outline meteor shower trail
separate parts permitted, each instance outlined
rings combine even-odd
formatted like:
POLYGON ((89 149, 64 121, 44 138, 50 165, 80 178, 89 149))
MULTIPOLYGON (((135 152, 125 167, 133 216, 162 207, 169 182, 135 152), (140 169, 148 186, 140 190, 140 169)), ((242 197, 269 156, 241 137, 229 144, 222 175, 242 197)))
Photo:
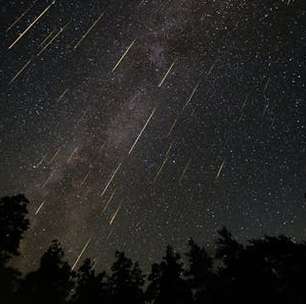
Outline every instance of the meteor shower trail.
POLYGON ((0 53, 1 58, 0 173, 1 196, 22 192, 28 198, 30 227, 24 237, 16 263, 21 263, 25 269, 38 267, 41 255, 55 238, 61 242, 68 262, 76 272, 86 258, 98 258, 98 267, 112 265, 115 250, 123 251, 146 268, 150 262, 159 260, 167 243, 183 253, 190 236, 202 242, 212 244, 219 228, 225 226, 241 240, 253 239, 262 234, 273 235, 285 234, 296 240, 304 239, 306 215, 302 199, 305 189, 306 139, 305 104, 305 49, 305 11, 300 1, 235 1, 225 0, 203 1, 192 0, 82 1, 29 0, 25 1, 2 1, 0 12, 2 30, 0 53))

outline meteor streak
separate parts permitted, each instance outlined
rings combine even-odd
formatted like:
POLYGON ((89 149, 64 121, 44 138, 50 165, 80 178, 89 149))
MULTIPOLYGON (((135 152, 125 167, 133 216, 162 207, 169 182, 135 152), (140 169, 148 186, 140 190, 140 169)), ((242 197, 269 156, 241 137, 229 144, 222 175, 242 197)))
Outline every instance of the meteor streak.
POLYGON ((238 123, 241 121, 244 114, 244 108, 246 107, 248 100, 248 96, 246 96, 243 104, 241 110, 241 114, 238 120, 238 123))
POLYGON ((223 161, 220 166, 220 167, 216 176, 216 179, 218 179, 223 169, 225 162, 225 160, 223 160, 223 161))
POLYGON ((37 215, 45 203, 45 201, 43 201, 37 209, 35 213, 35 215, 37 215))
POLYGON ((216 63, 214 63, 209 70, 207 74, 208 75, 210 75, 215 67, 216 63))
POLYGON ((34 21, 20 34, 14 42, 10 45, 8 49, 11 49, 25 34, 40 20, 47 12, 55 3, 55 1, 53 1, 34 21))
POLYGON ((53 37, 45 46, 37 55, 38 58, 53 42, 64 30, 70 23, 72 21, 70 21, 68 22, 62 27, 60 29, 53 37))
POLYGON ((72 152, 70 155, 70 156, 67 161, 67 163, 70 163, 74 155, 75 154, 76 154, 78 150, 78 145, 72 152))
POLYGON ((84 253, 86 249, 87 249, 91 241, 91 237, 84 246, 81 252, 77 258, 71 269, 74 270, 77 264, 84 253))
POLYGON ((103 17, 104 13, 104 12, 100 14, 100 15, 94 22, 86 32, 76 44, 74 47, 75 50, 87 36, 95 26, 100 20, 103 17))
POLYGON ((151 113, 151 114, 145 124, 141 131, 134 142, 131 148, 130 149, 128 154, 130 155, 138 141, 142 135, 148 124, 152 118, 155 113, 156 109, 157 108, 154 108, 151 113))
POLYGON ((122 56, 112 70, 112 72, 114 72, 120 64, 125 57, 136 41, 136 38, 129 46, 122 56))
POLYGON ((109 223, 111 226, 117 216, 119 211, 120 211, 121 207, 121 205, 119 205, 119 206, 113 215, 109 223))
POLYGON ((106 203, 103 209, 103 212, 105 212, 108 206, 112 200, 116 191, 115 189, 106 203))
POLYGON ((29 65, 32 61, 32 59, 31 59, 29 60, 28 60, 24 66, 20 69, 10 81, 9 84, 10 85, 18 78, 29 65))
POLYGON ((36 169, 37 168, 40 167, 40 166, 43 162, 45 159, 47 155, 46 153, 36 165, 34 165, 36 169))
POLYGON ((61 94, 57 100, 57 102, 61 101, 69 90, 69 88, 68 88, 64 90, 62 94, 61 94))
POLYGON ((173 123, 167 135, 168 138, 171 134, 177 123, 178 119, 179 118, 176 118, 173 123))
POLYGON ((168 70, 162 79, 158 86, 159 87, 161 87, 169 74, 171 71, 174 65, 175 65, 175 61, 173 61, 173 62, 168 70))
POLYGON ((114 229, 111 229, 106 239, 106 241, 108 241, 112 234, 114 229))
POLYGON ((44 188, 47 184, 54 174, 54 171, 52 171, 44 183, 44 184, 41 185, 41 188, 44 188))
POLYGON ((114 171, 109 180, 104 189, 100 195, 102 198, 103 196, 107 190, 112 181, 120 168, 122 164, 121 162, 120 162, 117 167, 114 171))
POLYGON ((39 47, 42 47, 46 42, 46 40, 47 42, 49 38, 53 35, 54 31, 51 31, 44 39, 40 44, 39 47))
POLYGON ((169 155, 170 152, 173 145, 173 143, 171 143, 167 151, 164 159, 163 162, 160 167, 158 171, 153 180, 153 183, 155 183, 158 178, 158 177, 162 171, 168 159, 169 155))
POLYGON ((181 185, 183 179, 187 170, 188 170, 191 160, 191 157, 187 162, 179 179, 179 184, 181 185))
POLYGON ((6 32, 10 31, 10 29, 16 25, 28 12, 32 9, 38 0, 35 0, 31 6, 27 9, 17 18, 15 20, 7 29, 6 32))
POLYGON ((84 183, 85 184, 86 181, 89 175, 90 171, 88 171, 88 172, 83 179, 80 185, 81 187, 84 183))
POLYGON ((54 160, 58 154, 61 148, 60 146, 56 151, 53 156, 48 163, 51 164, 54 160))
POLYGON ((200 80, 199 80, 193 89, 191 94, 187 100, 185 104, 186 105, 184 105, 182 110, 184 110, 188 105, 192 99, 198 89, 200 84, 200 80))

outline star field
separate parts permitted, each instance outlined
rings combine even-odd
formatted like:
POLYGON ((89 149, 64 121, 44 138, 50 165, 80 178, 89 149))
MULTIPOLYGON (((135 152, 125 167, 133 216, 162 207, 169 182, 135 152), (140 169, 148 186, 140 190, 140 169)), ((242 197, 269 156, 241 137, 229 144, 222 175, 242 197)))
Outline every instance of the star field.
POLYGON ((110 265, 115 248, 122 250, 145 265, 160 257, 167 243, 181 250, 189 237, 210 243, 215 239, 217 230, 224 224, 241 240, 268 234, 286 234, 295 239, 305 238, 306 211, 304 202, 306 162, 305 93, 306 5, 301 1, 197 1, 193 0, 91 1, 32 1, 1 1, 0 13, 1 27, 1 49, 0 188, 2 195, 24 192, 30 200, 31 227, 22 243, 22 255, 17 262, 29 268, 54 238, 61 241, 74 268, 84 256, 94 257, 99 265, 110 265))

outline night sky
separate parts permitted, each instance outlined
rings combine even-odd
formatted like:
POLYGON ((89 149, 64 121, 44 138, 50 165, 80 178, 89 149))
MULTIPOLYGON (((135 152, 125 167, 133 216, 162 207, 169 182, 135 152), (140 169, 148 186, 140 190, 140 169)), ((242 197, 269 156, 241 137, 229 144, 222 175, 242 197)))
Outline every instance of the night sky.
POLYGON ((115 249, 122 250, 145 266, 161 258, 168 243, 182 252, 190 236, 199 242, 207 242, 211 249, 217 230, 223 225, 227 226, 239 240, 283 233, 295 239, 306 239, 306 215, 304 195, 306 188, 306 118, 305 95, 306 41, 306 4, 304 0, 267 0, 263 1, 205 0, 136 0, 101 1, 57 0, 2 1, 0 7, 0 114, 0 196, 24 193, 30 200, 29 212, 31 226, 22 243, 20 263, 25 268, 32 268, 53 239, 60 239, 72 266, 77 267, 82 259, 89 256, 104 268, 112 262, 115 249))

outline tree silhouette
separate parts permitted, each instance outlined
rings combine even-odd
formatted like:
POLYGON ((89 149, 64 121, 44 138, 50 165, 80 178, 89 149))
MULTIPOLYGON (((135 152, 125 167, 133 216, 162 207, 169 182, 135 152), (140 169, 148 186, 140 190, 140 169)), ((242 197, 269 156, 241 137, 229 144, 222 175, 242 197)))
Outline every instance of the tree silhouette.
POLYGON ((30 273, 26 276, 21 289, 21 299, 26 303, 56 303, 60 304, 65 302, 74 286, 73 279, 72 281, 73 276, 70 265, 64 260, 64 252, 59 242, 55 240, 43 256, 41 257, 39 269, 30 273))
POLYGON ((12 303, 14 300, 14 294, 16 290, 20 273, 8 265, 8 263, 12 257, 19 255, 19 245, 24 233, 28 229, 29 223, 27 217, 27 205, 29 202, 23 194, 10 197, 4 197, 0 199, 0 287, 1 285, 0 300, 1 303, 12 303))
POLYGON ((153 263, 151 273, 148 278, 150 283, 147 289, 146 296, 147 300, 153 303, 160 304, 172 303, 179 304, 188 303, 192 303, 192 296, 191 291, 187 283, 183 278, 184 269, 183 268, 183 263, 181 262, 181 258, 179 254, 174 252, 173 247, 167 246, 166 254, 163 258, 160 264, 153 263))
POLYGON ((223 263, 226 267, 231 267, 232 264, 235 265, 237 261, 240 257, 244 248, 243 247, 240 243, 239 243, 233 238, 231 233, 224 227, 218 231, 219 237, 216 242, 217 247, 216 250, 216 258, 221 259, 223 263))
POLYGON ((26 218, 27 214, 27 206, 29 202, 24 195, 20 194, 15 196, 9 197, 4 197, 0 199, 0 262, 3 266, 3 264, 7 263, 10 258, 19 254, 19 245, 21 240, 24 233, 29 227, 29 220, 26 218))
POLYGON ((189 250, 186 254, 188 261, 188 265, 190 267, 186 270, 185 274, 188 283, 193 292, 194 296, 195 303, 210 303, 213 298, 214 285, 216 280, 216 276, 213 272, 213 259, 208 254, 205 247, 201 247, 194 242, 191 238, 188 243, 189 247, 189 250))
POLYGON ((96 274, 94 267, 94 263, 89 259, 85 259, 85 260, 78 270, 76 277, 77 278, 76 289, 71 302, 74 304, 85 304, 89 303, 93 304, 97 303, 106 303, 109 299, 109 292, 107 278, 105 272, 100 273, 96 274))
POLYGON ((137 262, 133 264, 132 259, 127 258, 123 252, 116 251, 115 255, 116 259, 114 263, 111 268, 112 273, 109 279, 110 288, 111 296, 111 303, 116 304, 127 302, 128 303, 133 303, 137 304, 144 303, 144 296, 142 288, 144 284, 144 276, 137 262))
POLYGON ((286 256, 293 249, 292 245, 287 238, 282 237, 278 238, 266 238, 262 240, 257 240, 249 241, 249 245, 243 246, 233 239, 231 234, 224 228, 220 232, 220 237, 217 243, 216 257, 221 258, 223 265, 219 270, 219 286, 222 286, 224 292, 221 295, 220 301, 230 300, 236 303, 244 303, 248 298, 248 303, 273 302, 283 303, 283 299, 280 295, 280 283, 279 279, 280 275, 277 264, 281 263, 282 257, 282 252, 286 252, 286 256))
POLYGON ((225 301, 234 301, 240 303, 240 295, 243 291, 238 285, 237 280, 238 276, 236 272, 238 267, 240 267, 240 261, 242 254, 244 250, 244 247, 234 239, 231 233, 224 227, 218 231, 219 237, 216 242, 216 251, 215 258, 221 262, 221 267, 219 267, 218 272, 219 279, 218 282, 218 289, 222 292, 217 292, 216 296, 217 298, 216 302, 221 303, 225 301))
POLYGON ((144 293, 144 276, 138 264, 127 258, 123 252, 116 252, 110 276, 104 272, 96 273, 93 261, 87 258, 75 274, 65 259, 64 251, 58 241, 54 241, 40 260, 40 265, 38 269, 27 274, 22 280, 18 271, 9 266, 12 258, 19 254, 19 245, 23 235, 28 227, 29 222, 26 217, 28 200, 22 195, 0 198, 0 303, 52 304, 57 303, 83 304, 87 303, 98 304, 117 304, 126 303, 142 304, 146 303, 161 304, 171 303, 176 304, 219 304, 227 302, 255 304, 261 303, 296 304, 306 303, 305 277, 306 273, 306 242, 299 243, 285 236, 266 236, 260 239, 250 240, 243 245, 234 239, 231 233, 225 228, 221 229, 215 246, 216 252, 214 258, 209 255, 204 247, 199 246, 191 239, 189 243, 189 249, 186 255, 188 263, 184 266, 180 255, 168 246, 165 255, 160 263, 154 263, 148 279, 148 285, 144 293))
MULTIPOLYGON (((277 296, 279 303, 305 303, 306 295, 304 284, 306 269, 306 246, 305 242, 300 244, 294 242, 286 236, 272 237, 267 236, 263 239, 255 240, 250 241, 251 246, 247 246, 249 251, 255 251, 254 255, 257 259, 259 258, 264 259, 268 266, 269 270, 273 274, 266 278, 261 272, 261 284, 270 287, 270 291, 274 289, 274 293, 271 296, 274 300, 277 296), (271 281, 274 284, 271 286, 271 281)), ((256 270, 263 272, 263 268, 262 266, 256 270)))

